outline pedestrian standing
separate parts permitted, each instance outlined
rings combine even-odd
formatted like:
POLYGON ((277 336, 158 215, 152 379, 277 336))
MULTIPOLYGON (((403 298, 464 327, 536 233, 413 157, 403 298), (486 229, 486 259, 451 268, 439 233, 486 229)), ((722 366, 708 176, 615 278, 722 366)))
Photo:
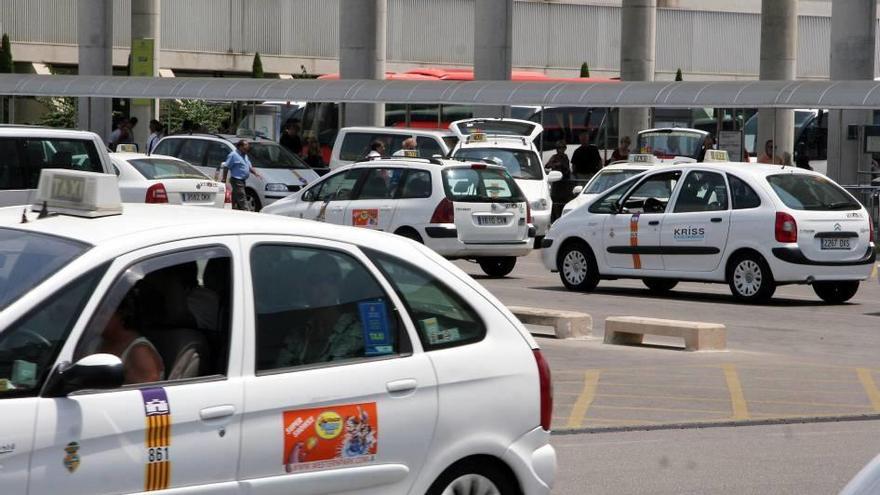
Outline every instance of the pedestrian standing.
POLYGON ((150 134, 147 141, 146 146, 146 152, 148 155, 152 153, 159 141, 163 136, 163 125, 157 119, 152 119, 149 123, 150 134))
POLYGON ((570 181, 571 175, 571 168, 566 152, 567 146, 565 141, 560 140, 556 144, 556 153, 545 163, 545 168, 548 172, 553 171, 559 171, 562 175, 562 179, 551 184, 551 199, 553 203, 551 214, 551 221, 557 219, 561 214, 562 209, 567 202, 571 199, 572 186, 570 181))
POLYGON ((705 135, 705 137, 702 145, 698 153, 697 162, 704 162, 707 151, 714 148, 714 140, 711 134, 705 135))
POLYGON ((773 140, 772 139, 765 141, 764 151, 759 155, 758 159, 758 163, 767 164, 783 164, 783 160, 781 156, 775 154, 776 148, 773 140))
POLYGON ((587 180, 590 178, 602 168, 602 159, 600 155, 598 147, 590 142, 590 138, 589 131, 584 131, 579 136, 579 140, 581 144, 574 152, 571 159, 572 172, 576 179, 581 180, 587 180))
POLYGON ((248 208, 245 187, 246 181, 251 174, 261 178, 259 173, 254 169, 248 156, 251 147, 249 142, 245 140, 239 140, 236 144, 236 149, 229 153, 223 165, 224 169, 223 178, 223 182, 227 181, 232 189, 232 205, 234 209, 243 210, 250 210, 253 208, 248 208))
POLYGON ((303 144, 300 135, 300 128, 299 121, 295 119, 291 119, 286 122, 284 131, 279 141, 279 144, 293 153, 298 156, 302 155, 303 144))
POLYGON ((309 165, 312 168, 324 168, 325 166, 318 141, 314 138, 306 138, 306 149, 307 147, 306 155, 304 159, 305 163, 309 165))
POLYGON ((630 136, 623 136, 620 140, 618 147, 613 151, 611 157, 608 162, 609 164, 614 162, 621 161, 628 161, 630 152, 631 140, 630 136))
POLYGON ((108 139, 108 146, 111 151, 116 151, 116 147, 120 144, 129 142, 130 136, 129 122, 128 118, 123 117, 117 122, 117 126, 111 133, 108 139))

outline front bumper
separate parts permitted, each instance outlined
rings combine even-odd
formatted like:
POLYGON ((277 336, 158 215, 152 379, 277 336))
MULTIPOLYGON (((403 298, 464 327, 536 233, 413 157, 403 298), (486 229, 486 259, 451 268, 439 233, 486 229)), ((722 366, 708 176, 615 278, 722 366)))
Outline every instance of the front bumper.
POLYGON ((557 468, 557 460, 555 450, 550 443, 550 433, 538 427, 516 440, 506 451, 502 460, 515 472, 523 493, 531 495, 535 494, 540 495, 549 494, 554 484, 557 468))

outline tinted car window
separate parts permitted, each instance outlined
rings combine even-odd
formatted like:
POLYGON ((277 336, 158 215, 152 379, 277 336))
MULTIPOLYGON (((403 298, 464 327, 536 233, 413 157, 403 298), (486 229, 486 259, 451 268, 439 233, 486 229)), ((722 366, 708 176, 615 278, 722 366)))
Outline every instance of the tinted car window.
POLYGON ((370 150, 370 145, 375 141, 380 141, 384 143, 386 155, 390 155, 402 148, 402 142, 410 136, 403 134, 393 134, 353 132, 344 134, 342 146, 340 152, 339 159, 349 161, 356 161, 365 157, 370 150))
POLYGON ((664 212, 677 182, 681 175, 680 171, 670 172, 655 174, 644 179, 628 196, 624 201, 624 207, 631 213, 660 213, 664 212))
POLYGON ((496 168, 449 168, 442 172, 446 195, 451 201, 474 202, 493 202, 497 201, 516 202, 524 202, 525 198, 518 186, 506 171, 496 168))
POLYGON ((735 176, 728 174, 728 180, 730 185, 733 207, 733 209, 746 209, 759 207, 761 204, 760 196, 755 192, 753 188, 744 181, 735 176))
POLYGON ((185 139, 178 152, 176 157, 196 166, 202 166, 204 161, 206 151, 210 141, 199 139, 185 139))
POLYGON ((0 153, 4 160, 0 164, 0 189, 35 189, 38 185, 40 173, 45 168, 58 168, 103 173, 103 168, 96 148, 93 142, 89 140, 42 138, 0 138, 0 153))
POLYGON ((790 208, 800 210, 857 210, 861 208, 860 204, 841 188, 825 177, 802 174, 781 174, 766 177, 774 191, 784 204, 790 208))
POLYGON ((349 171, 338 173, 326 179, 316 188, 309 191, 303 199, 307 201, 322 201, 345 200, 350 199, 359 178, 361 177, 363 170, 349 170, 349 171))
POLYGON ((476 312, 456 293, 424 270, 398 258, 373 250, 364 250, 391 283, 406 306, 409 314, 413 319, 421 341, 426 350, 439 349, 472 343, 482 340, 486 333, 486 328, 476 312))
POLYGON ((634 183, 637 179, 633 177, 615 186, 602 197, 596 201, 588 208, 591 213, 609 214, 617 212, 617 207, 621 197, 634 183))
POLYGON ((308 165, 300 158, 278 144, 273 142, 251 142, 251 150, 249 154, 250 159, 254 167, 265 168, 288 169, 309 169, 308 165))
POLYGON ((715 211, 726 210, 728 206, 727 191, 727 186, 723 176, 719 173, 700 171, 692 171, 687 176, 678 195, 674 209, 674 213, 715 211))
POLYGON ((427 198, 431 197, 432 191, 431 173, 423 170, 410 170, 405 177, 400 196, 401 199, 422 198, 427 198))
POLYGON ((453 155, 457 158, 462 158, 470 160, 479 160, 504 166, 507 169, 511 176, 517 179, 543 179, 543 167, 536 153, 529 150, 522 150, 491 148, 468 148, 459 150, 453 155))
POLYGON ((208 146, 205 161, 205 165, 209 167, 220 168, 221 164, 225 162, 229 154, 232 150, 232 148, 221 143, 211 142, 208 146))
POLYGON ((406 340, 393 305, 369 271, 354 258, 344 253, 310 247, 275 245, 259 245, 252 250, 251 260, 256 318, 256 368, 258 372, 283 368, 393 355, 408 350, 409 345, 400 343, 406 340))
POLYGON ((606 191, 629 178, 644 172, 644 170, 606 170, 598 173, 584 190, 582 194, 597 194, 606 191))
POLYGON ((434 138, 422 137, 417 137, 417 148, 421 157, 432 157, 435 155, 445 155, 439 144, 434 138))
POLYGON ((184 162, 174 160, 159 158, 144 158, 140 159, 127 160, 143 177, 149 180, 170 179, 207 179, 208 177, 194 167, 184 162))
POLYGON ((152 154, 157 154, 169 156, 176 156, 177 150, 178 150, 182 140, 178 139, 162 139, 156 146, 152 152, 152 154))
POLYGON ((404 169, 380 168, 375 168, 367 170, 367 176, 359 193, 355 199, 363 200, 374 199, 390 199, 394 197, 399 186, 404 173, 404 169))

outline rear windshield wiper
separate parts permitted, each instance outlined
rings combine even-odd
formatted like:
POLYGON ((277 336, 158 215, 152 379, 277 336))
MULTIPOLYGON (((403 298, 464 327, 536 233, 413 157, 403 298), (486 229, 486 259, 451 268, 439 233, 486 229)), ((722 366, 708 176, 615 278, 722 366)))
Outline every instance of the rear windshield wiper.
POLYGON ((835 202, 829 203, 824 205, 824 208, 831 210, 844 209, 856 209, 859 207, 848 201, 844 201, 842 202, 835 202))

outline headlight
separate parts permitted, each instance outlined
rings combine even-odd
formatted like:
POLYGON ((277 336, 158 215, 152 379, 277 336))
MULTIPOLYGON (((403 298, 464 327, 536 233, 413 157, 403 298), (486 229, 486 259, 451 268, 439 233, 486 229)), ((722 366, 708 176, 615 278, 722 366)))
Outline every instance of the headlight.
POLYGON ((265 191, 278 192, 288 192, 288 187, 286 184, 278 183, 270 183, 265 186, 265 191))
POLYGON ((532 210, 546 210, 548 207, 548 202, 545 197, 540 199, 529 203, 532 210))

